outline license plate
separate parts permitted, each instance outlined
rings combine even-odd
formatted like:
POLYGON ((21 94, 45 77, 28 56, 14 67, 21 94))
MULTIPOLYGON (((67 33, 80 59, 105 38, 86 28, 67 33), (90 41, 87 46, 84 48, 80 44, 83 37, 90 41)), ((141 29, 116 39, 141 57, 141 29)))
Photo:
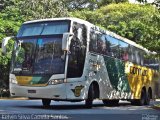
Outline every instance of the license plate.
POLYGON ((36 90, 28 90, 28 93, 36 93, 36 90))

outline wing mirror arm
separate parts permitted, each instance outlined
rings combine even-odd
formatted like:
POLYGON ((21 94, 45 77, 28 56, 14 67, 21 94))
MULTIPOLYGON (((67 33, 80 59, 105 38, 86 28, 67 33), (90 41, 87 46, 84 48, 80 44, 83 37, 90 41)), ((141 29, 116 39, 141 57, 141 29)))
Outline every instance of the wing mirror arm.
POLYGON ((70 54, 69 47, 71 40, 73 37, 73 33, 65 33, 63 34, 62 43, 62 50, 67 52, 67 54, 70 54))
POLYGON ((2 47, 1 45, 2 51, 2 53, 5 55, 7 53, 6 48, 8 43, 10 39, 15 39, 15 36, 9 36, 11 37, 7 37, 3 38, 2 43, 2 47))

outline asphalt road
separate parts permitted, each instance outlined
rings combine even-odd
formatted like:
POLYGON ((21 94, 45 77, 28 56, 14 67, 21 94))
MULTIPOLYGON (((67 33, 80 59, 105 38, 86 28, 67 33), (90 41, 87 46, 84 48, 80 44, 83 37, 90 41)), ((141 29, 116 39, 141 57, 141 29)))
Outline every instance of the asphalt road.
POLYGON ((160 120, 160 110, 157 110, 152 108, 153 104, 155 104, 160 103, 160 101, 152 101, 150 106, 134 106, 132 105, 128 102, 124 101, 120 101, 119 106, 104 106, 102 102, 97 100, 95 101, 92 109, 88 109, 84 107, 84 102, 70 103, 72 102, 56 102, 52 101, 51 105, 52 106, 48 108, 44 108, 42 105, 41 100, 0 100, 0 119, 5 120, 14 120, 18 119, 23 120, 28 120, 32 119, 37 120, 51 119, 56 120, 54 119, 65 120, 115 120, 160 120))

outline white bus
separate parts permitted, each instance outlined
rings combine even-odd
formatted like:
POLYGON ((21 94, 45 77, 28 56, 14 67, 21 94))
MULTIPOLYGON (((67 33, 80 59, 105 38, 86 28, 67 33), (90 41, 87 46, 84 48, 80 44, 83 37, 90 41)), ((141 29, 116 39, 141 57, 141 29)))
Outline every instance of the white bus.
POLYGON ((108 31, 103 30, 96 26, 86 21, 76 18, 54 18, 52 19, 34 20, 23 23, 16 37, 8 37, 3 39, 2 47, 4 54, 6 51, 6 46, 9 39, 13 38, 15 39, 15 43, 13 51, 10 75, 10 92, 11 96, 21 96, 31 98, 37 98, 41 99, 44 107, 50 106, 51 100, 60 101, 69 101, 76 102, 85 100, 86 107, 92 107, 93 100, 96 99, 102 100, 105 105, 114 104, 118 104, 119 100, 129 100, 132 104, 141 105, 147 105, 151 101, 149 100, 159 96, 158 90, 159 76, 159 63, 157 59, 150 57, 157 53, 151 52, 134 42, 108 31))

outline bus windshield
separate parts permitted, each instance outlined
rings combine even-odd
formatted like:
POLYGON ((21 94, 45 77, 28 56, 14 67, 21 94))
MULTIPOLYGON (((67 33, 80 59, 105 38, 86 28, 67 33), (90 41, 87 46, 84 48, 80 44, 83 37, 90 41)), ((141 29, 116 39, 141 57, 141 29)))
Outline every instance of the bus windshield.
POLYGON ((14 65, 14 73, 25 74, 62 74, 64 73, 65 57, 61 48, 61 38, 56 38, 45 38, 33 39, 21 40, 20 47, 19 46, 17 51, 16 49, 16 53, 14 65))
POLYGON ((18 45, 14 51, 12 68, 12 72, 15 74, 25 75, 29 75, 36 74, 34 75, 41 74, 51 74, 49 75, 56 74, 64 74, 65 62, 65 55, 63 51, 62 50, 62 41, 63 33, 65 32, 69 32, 69 22, 63 21, 65 22, 54 22, 44 23, 26 24, 22 25, 22 26, 17 36, 17 43, 18 45))
POLYGON ((22 25, 22 26, 17 36, 18 37, 34 36, 41 35, 52 35, 63 34, 64 32, 68 32, 69 30, 69 22, 67 21, 55 21, 53 22, 46 22, 34 23, 26 24, 22 25))

